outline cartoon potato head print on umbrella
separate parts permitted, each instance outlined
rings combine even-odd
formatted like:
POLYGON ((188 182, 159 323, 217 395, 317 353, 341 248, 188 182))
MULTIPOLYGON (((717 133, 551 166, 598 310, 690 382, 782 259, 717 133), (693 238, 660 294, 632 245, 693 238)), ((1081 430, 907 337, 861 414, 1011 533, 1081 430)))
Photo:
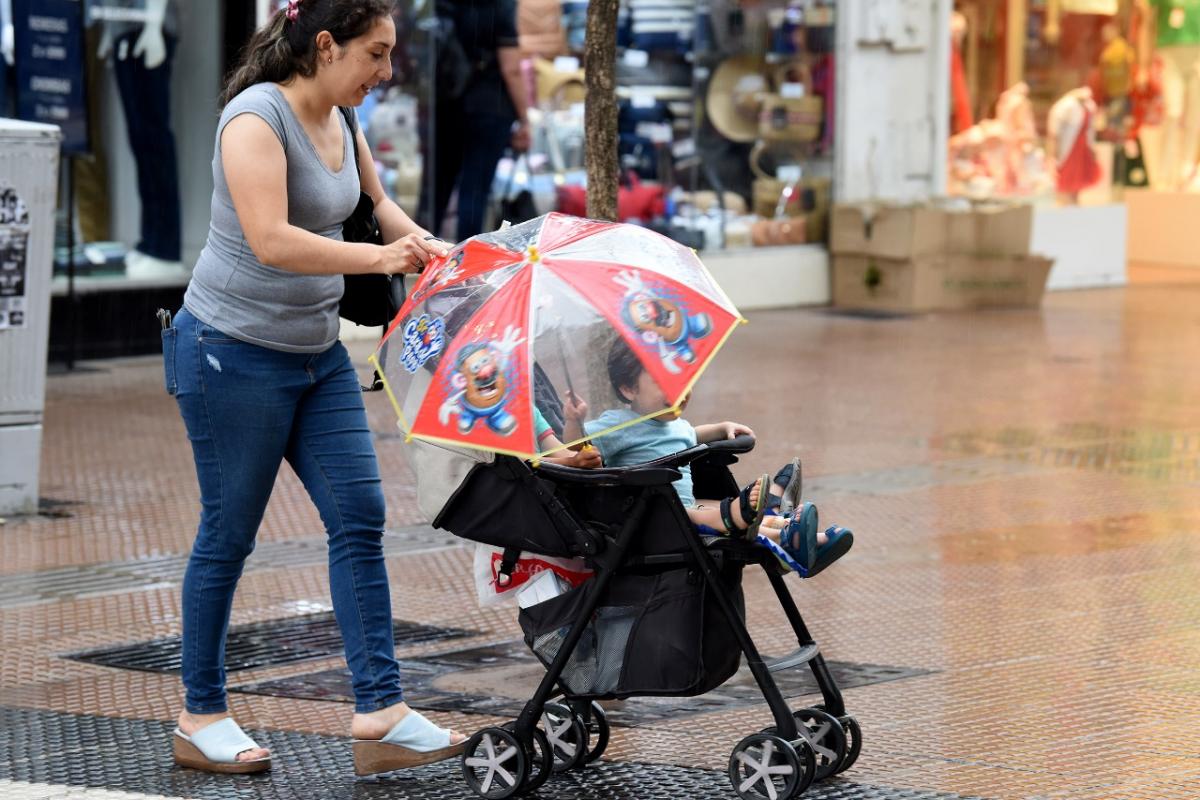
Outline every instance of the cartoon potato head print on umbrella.
POLYGON ((517 425, 517 419, 508 409, 515 380, 510 358, 513 350, 526 340, 520 335, 520 329, 510 325, 506 327, 501 339, 474 342, 464 345, 455 356, 455 364, 450 376, 451 392, 439 410, 439 423, 448 425, 451 414, 458 416, 458 429, 461 434, 468 434, 479 420, 483 420, 492 431, 505 436, 511 434, 517 425))
POLYGON ((626 293, 622 300, 622 315, 627 325, 638 333, 643 341, 657 348, 662 363, 668 371, 677 374, 682 370, 675 359, 691 364, 697 359, 690 342, 707 336, 712 330, 711 318, 705 313, 688 314, 686 307, 668 296, 660 289, 653 289, 647 285, 636 271, 623 271, 613 280, 626 289, 626 293))

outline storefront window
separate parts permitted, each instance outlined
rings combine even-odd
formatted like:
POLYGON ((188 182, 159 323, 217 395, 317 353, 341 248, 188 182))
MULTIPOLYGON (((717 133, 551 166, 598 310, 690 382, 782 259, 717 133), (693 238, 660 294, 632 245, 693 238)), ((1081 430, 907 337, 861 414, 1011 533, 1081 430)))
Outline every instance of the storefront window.
POLYGON ((1198 87, 1196 67, 1200 62, 1200 0, 1007 0, 957 0, 952 23, 954 41, 951 74, 950 192, 976 198, 1017 196, 1058 201, 1062 204, 1096 205, 1120 200, 1126 188, 1184 189, 1194 184, 1200 119, 1193 97, 1198 87))
MULTIPOLYGON (((833 0, 625 0, 619 14, 616 76, 619 105, 620 219, 649 226, 698 250, 823 242, 831 196, 834 72, 833 0)), ((579 0, 526 0, 489 4, 496 14, 485 20, 465 17, 453 1, 402 3, 396 16, 399 41, 394 82, 359 110, 390 193, 426 225, 438 224, 429 199, 449 183, 457 186, 438 231, 449 240, 474 231, 459 221, 478 216, 479 192, 465 183, 468 168, 487 171, 487 193, 479 230, 553 211, 582 215, 586 212, 584 141, 586 2, 579 0), (528 150, 520 154, 509 147, 509 134, 485 127, 503 124, 514 91, 525 95, 515 106, 528 104, 528 150), (459 58, 446 38, 463 34, 454 25, 471 28, 464 43, 474 71, 467 82, 488 81, 485 89, 456 87, 453 64, 459 58), (509 46, 510 26, 499 16, 506 7, 514 17, 520 60, 515 80, 488 48, 509 46), (445 92, 463 93, 466 118, 446 113, 445 92), (460 177, 456 185, 445 155, 462 146, 460 177)))

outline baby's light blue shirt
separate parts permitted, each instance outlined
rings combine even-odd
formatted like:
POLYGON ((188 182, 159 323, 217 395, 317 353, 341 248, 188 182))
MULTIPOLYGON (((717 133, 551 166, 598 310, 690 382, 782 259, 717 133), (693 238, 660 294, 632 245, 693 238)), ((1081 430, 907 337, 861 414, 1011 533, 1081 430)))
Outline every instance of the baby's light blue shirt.
MULTIPOLYGON (((592 439, 593 443, 599 450, 605 466, 617 467, 638 465, 695 446, 697 442, 695 430, 685 419, 679 418, 670 421, 646 420, 592 439)), ((597 432, 636 419, 639 415, 627 408, 606 410, 599 417, 584 424, 584 430, 591 437, 597 432)), ((690 466, 680 467, 683 476, 673 484, 685 508, 695 506, 690 466)))

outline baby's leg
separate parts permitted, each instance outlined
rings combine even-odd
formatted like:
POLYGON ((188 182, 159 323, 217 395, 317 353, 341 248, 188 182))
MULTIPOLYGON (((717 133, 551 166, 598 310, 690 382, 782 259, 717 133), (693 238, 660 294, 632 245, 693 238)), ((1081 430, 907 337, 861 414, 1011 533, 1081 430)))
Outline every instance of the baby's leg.
MULTIPOLYGON (((690 521, 695 525, 704 525, 719 531, 728 531, 729 527, 721 512, 722 501, 706 500, 697 500, 695 505, 686 509, 690 521)), ((728 505, 730 520, 738 531, 744 530, 754 521, 753 517, 747 518, 739 498, 732 498, 728 505)), ((759 479, 745 489, 749 507, 753 509, 759 509, 765 481, 759 479)))

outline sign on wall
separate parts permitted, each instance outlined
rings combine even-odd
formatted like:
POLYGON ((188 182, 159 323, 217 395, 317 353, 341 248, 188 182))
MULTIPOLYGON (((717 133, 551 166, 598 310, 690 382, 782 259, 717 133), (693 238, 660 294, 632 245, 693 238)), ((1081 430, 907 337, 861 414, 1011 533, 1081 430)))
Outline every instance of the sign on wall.
POLYGON ((18 117, 26 120, 58 125, 63 133, 62 148, 67 155, 89 153, 84 45, 84 13, 82 0, 13 0, 13 13, 18 117))

